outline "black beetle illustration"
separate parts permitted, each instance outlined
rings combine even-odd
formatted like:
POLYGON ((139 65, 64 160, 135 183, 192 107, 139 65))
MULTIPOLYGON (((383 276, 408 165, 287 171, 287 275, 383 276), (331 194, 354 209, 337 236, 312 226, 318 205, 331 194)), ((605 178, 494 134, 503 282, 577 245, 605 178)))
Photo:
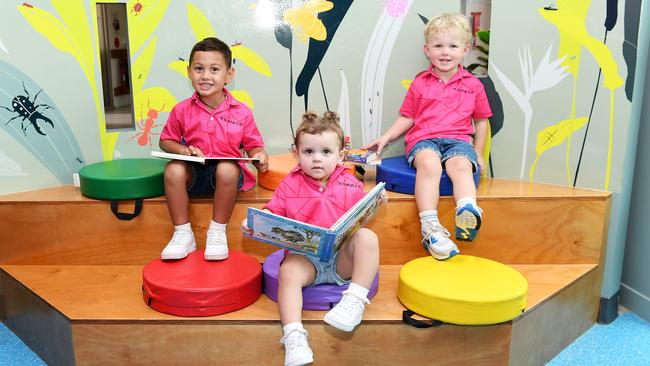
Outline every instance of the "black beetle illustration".
POLYGON ((48 118, 42 115, 38 110, 41 106, 45 110, 54 108, 46 104, 35 104, 38 96, 44 89, 39 90, 34 97, 33 101, 30 101, 30 95, 23 82, 23 86, 26 96, 22 95, 19 95, 13 98, 11 105, 12 109, 4 106, 0 106, 1 107, 13 113, 17 113, 18 114, 6 122, 5 126, 15 119, 22 117, 21 126, 22 130, 26 137, 27 126, 24 120, 28 120, 33 126, 37 133, 45 136, 46 134, 42 131, 37 122, 39 119, 50 124, 54 128, 53 122, 48 118))

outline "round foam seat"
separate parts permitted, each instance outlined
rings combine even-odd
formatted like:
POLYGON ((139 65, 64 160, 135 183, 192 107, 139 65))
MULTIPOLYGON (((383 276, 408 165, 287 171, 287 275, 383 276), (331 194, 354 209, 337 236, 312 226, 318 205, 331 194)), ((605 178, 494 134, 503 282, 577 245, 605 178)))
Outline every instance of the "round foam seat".
POLYGON ((506 265, 490 260, 474 256, 457 255, 445 261, 437 261, 430 257, 419 258, 406 263, 399 272, 398 298, 405 307, 422 316, 449 323, 460 324, 494 324, 512 320, 524 311, 527 292, 527 280, 521 273, 506 265))
POLYGON ((80 181, 80 189, 82 194, 91 198, 113 200, 135 199, 151 197, 164 195, 164 186, 163 175, 167 160, 142 158, 144 159, 122 159, 100 162, 88 165, 79 171, 80 181))
MULTIPOLYGON (((264 173, 258 175, 258 182, 260 186, 270 190, 275 190, 281 182, 297 164, 296 158, 294 157, 293 153, 287 153, 283 154, 275 154, 269 156, 269 162, 268 170, 264 173)), ((349 171, 353 174, 355 173, 355 168, 353 164, 345 164, 349 171)))
MULTIPOLYGON (((396 156, 398 157, 384 158, 381 160, 381 164, 377 165, 376 182, 386 182, 385 189, 399 193, 414 194, 415 187, 416 169, 409 165, 406 156, 396 156)), ((451 181, 443 169, 440 181, 440 196, 453 195, 453 187, 451 181)), ((478 188, 480 180, 480 171, 477 170, 473 175, 474 181, 478 188)))
POLYGON ((164 261, 157 259, 146 265, 143 270, 143 297, 146 303, 155 310, 165 313, 181 316, 209 316, 221 314, 241 309, 255 302, 261 294, 261 267, 259 262, 252 256, 236 251, 230 251, 228 259, 221 261, 205 261, 202 251, 195 251, 185 258, 180 260, 164 261))
MULTIPOLYGON (((303 309, 310 310, 328 310, 341 300, 342 294, 350 285, 324 284, 319 285, 304 287, 302 292, 303 296, 303 309)), ((264 279, 264 293, 272 300, 277 302, 278 296, 278 280, 279 268, 284 256, 284 250, 277 250, 266 258, 263 265, 264 279)), ((378 288, 379 274, 377 273, 368 294, 368 300, 376 295, 378 288)))

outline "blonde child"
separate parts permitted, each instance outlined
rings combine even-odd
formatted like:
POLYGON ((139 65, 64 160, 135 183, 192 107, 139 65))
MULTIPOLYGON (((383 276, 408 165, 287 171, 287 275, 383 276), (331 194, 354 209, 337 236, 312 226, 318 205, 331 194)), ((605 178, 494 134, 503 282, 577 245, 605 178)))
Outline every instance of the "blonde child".
MULTIPOLYGON (((313 361, 313 354, 308 344, 307 333, 301 322, 302 302, 302 287, 324 283, 350 284, 339 303, 324 316, 325 322, 343 331, 352 331, 361 321, 365 306, 369 303, 367 296, 372 282, 378 270, 379 258, 378 238, 373 231, 361 227, 342 246, 329 262, 321 262, 317 259, 295 253, 287 253, 279 269, 278 306, 284 335, 281 340, 285 348, 285 365, 303 365, 313 361)), ((281 183, 264 209, 283 216, 328 228, 364 195, 363 184, 341 165, 344 155, 344 136, 337 113, 327 112, 320 118, 312 112, 307 112, 296 132, 294 142, 296 156, 298 164, 281 183)), ((250 236, 251 232, 245 220, 241 223, 244 235, 250 236)))
POLYGON ((479 80, 464 69, 460 63, 470 48, 471 30, 466 17, 461 14, 442 14, 431 19, 427 24, 424 31, 425 40, 424 53, 431 64, 428 69, 418 74, 409 89, 400 109, 400 116, 384 134, 363 148, 376 148, 378 153, 388 144, 405 133, 406 152, 409 164, 416 168, 415 197, 420 219, 424 246, 435 259, 444 260, 459 253, 458 247, 449 237, 449 232, 439 222, 437 208, 439 197, 439 181, 444 167, 453 184, 453 194, 456 202, 455 235, 457 240, 473 241, 482 223, 482 211, 476 203, 476 190, 473 178, 473 171, 486 169, 482 153, 488 129, 488 118, 492 115, 483 86, 479 80))
MULTIPOLYGON (((163 151, 185 155, 229 157, 242 157, 241 146, 250 157, 260 159, 254 164, 259 172, 264 172, 268 165, 268 157, 264 149, 264 144, 250 109, 233 98, 225 87, 234 77, 231 53, 228 45, 216 38, 211 37, 198 42, 191 50, 187 72, 195 92, 192 97, 178 103, 172 110, 161 134, 159 146, 163 151)), ((189 219, 188 194, 213 194, 213 204, 212 219, 208 228, 204 257, 208 260, 221 260, 228 257, 226 226, 232 213, 238 190, 249 190, 255 183, 255 177, 242 162, 224 160, 215 165, 205 165, 177 160, 171 160, 164 170, 164 183, 168 207, 175 230, 173 236, 160 255, 162 259, 182 259, 197 248, 189 219)))

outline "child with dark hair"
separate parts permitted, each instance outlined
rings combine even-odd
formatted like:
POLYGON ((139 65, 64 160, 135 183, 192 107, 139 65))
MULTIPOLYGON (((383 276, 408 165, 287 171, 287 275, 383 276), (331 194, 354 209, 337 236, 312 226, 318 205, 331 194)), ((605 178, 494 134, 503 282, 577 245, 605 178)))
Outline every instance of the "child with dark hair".
MULTIPOLYGON (((341 247, 328 262, 321 262, 316 258, 290 252, 285 256, 279 271, 278 307, 284 335, 281 340, 285 347, 285 365, 301 365, 313 362, 313 354, 307 340, 307 333, 301 322, 302 300, 302 287, 324 283, 349 284, 349 288, 344 291, 341 301, 325 315, 324 321, 341 330, 350 332, 360 323, 366 306, 369 302, 367 295, 378 270, 379 260, 379 250, 377 234, 366 228, 359 228, 341 247)), ((341 165, 344 157, 344 134, 339 124, 339 116, 333 112, 326 112, 321 118, 311 111, 303 115, 303 119, 295 134, 294 151, 298 164, 281 183, 264 209, 279 215, 324 227, 329 227, 360 199, 364 196, 363 184, 341 165)), ((252 233, 245 219, 242 223, 243 234, 249 237, 252 233)), ((384 192, 383 201, 387 200, 384 192)))
MULTIPOLYGON (((260 159, 254 164, 259 172, 264 172, 268 166, 268 156, 264 149, 264 142, 249 108, 235 99, 225 87, 234 77, 231 52, 227 44, 211 36, 195 44, 190 54, 187 72, 195 92, 193 96, 178 103, 172 110, 160 137, 159 147, 166 152, 188 155, 242 158, 242 147, 249 157, 260 159)), ((212 219, 208 228, 204 257, 208 260, 222 260, 228 257, 226 226, 232 214, 238 190, 249 190, 255 185, 255 177, 244 162, 224 160, 215 165, 205 165, 178 160, 171 160, 164 170, 164 182, 168 208, 175 230, 172 238, 161 253, 161 259, 182 259, 197 248, 189 219, 189 194, 213 194, 213 206, 212 219)))

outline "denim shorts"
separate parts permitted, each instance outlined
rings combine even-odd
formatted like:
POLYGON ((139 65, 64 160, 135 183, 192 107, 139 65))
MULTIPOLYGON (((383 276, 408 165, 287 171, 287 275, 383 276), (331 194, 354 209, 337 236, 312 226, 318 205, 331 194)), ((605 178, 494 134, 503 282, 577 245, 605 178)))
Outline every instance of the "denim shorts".
POLYGON ((433 150, 439 157, 444 168, 445 163, 448 159, 456 156, 460 156, 464 157, 472 163, 473 171, 476 172, 478 168, 477 159, 478 161, 477 155, 472 145, 467 142, 461 140, 445 138, 433 138, 417 142, 410 151, 407 158, 410 166, 412 166, 416 155, 421 151, 426 149, 433 150))
MULTIPOLYGON (((339 252, 337 251, 328 262, 323 262, 317 258, 305 255, 304 257, 310 261, 315 268, 316 272, 316 276, 313 282, 308 286, 312 286, 322 284, 334 284, 340 285, 349 284, 351 281, 351 279, 346 280, 341 278, 336 271, 337 260, 339 252)), ((299 253, 294 255, 300 255, 299 253)))
MULTIPOLYGON (((216 188, 215 185, 215 173, 217 164, 211 164, 207 165, 199 163, 189 163, 192 173, 192 180, 187 189, 188 193, 193 195, 214 194, 216 188)), ((244 178, 243 176, 243 172, 239 166, 240 170, 237 189, 240 190, 243 185, 244 178)))

